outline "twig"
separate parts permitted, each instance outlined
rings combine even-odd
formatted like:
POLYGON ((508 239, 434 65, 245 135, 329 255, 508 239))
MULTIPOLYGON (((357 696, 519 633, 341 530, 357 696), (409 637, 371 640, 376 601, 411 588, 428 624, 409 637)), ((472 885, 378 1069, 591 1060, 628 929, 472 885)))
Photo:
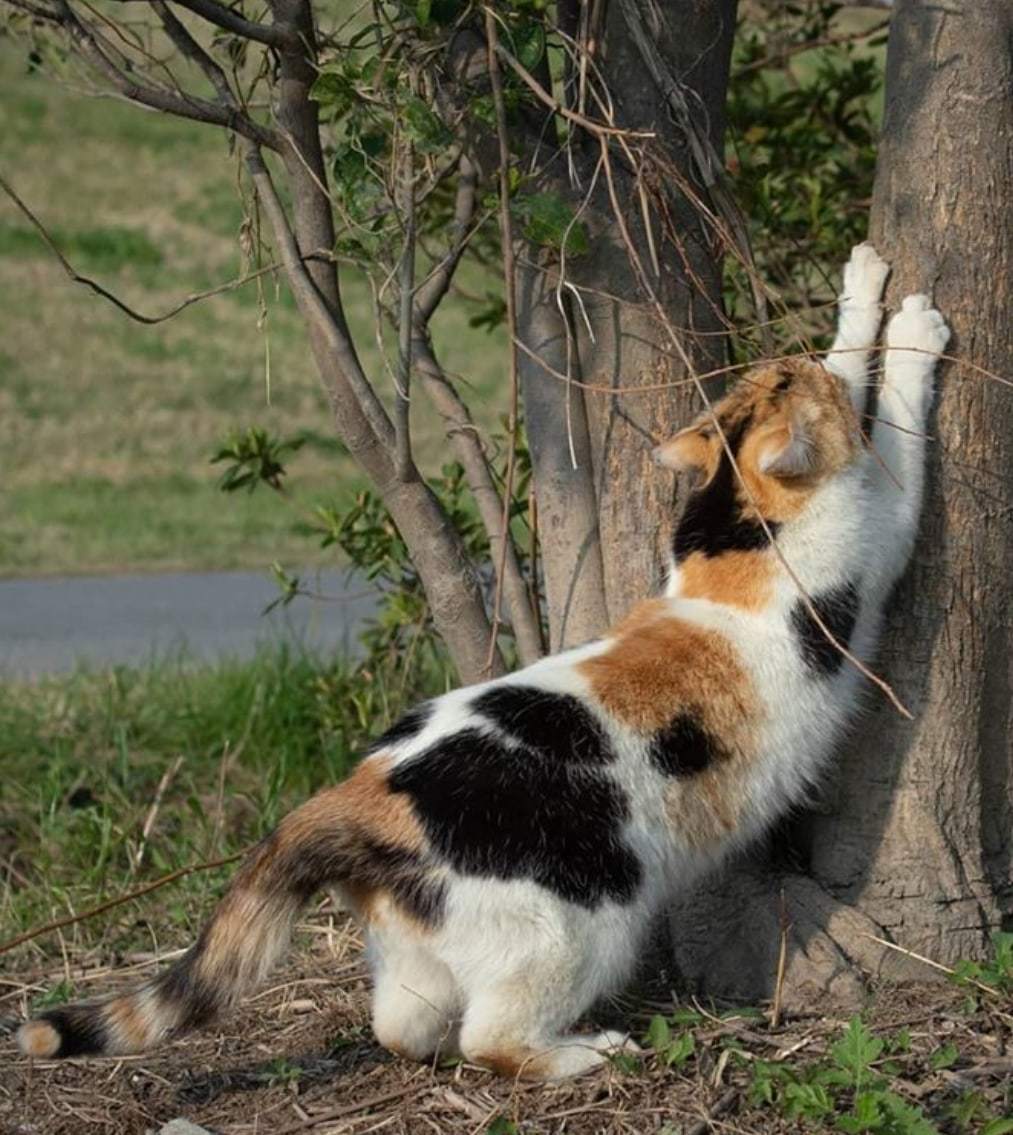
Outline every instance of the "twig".
POLYGON ((412 361, 416 236, 414 168, 414 145, 409 137, 404 142, 403 166, 401 178, 403 230, 403 247, 398 273, 399 293, 399 319, 398 376, 395 384, 394 421, 396 437, 395 463, 398 480, 407 481, 414 472, 411 447, 410 418, 410 389, 412 361))
POLYGON ((140 843, 131 867, 131 875, 135 874, 141 865, 149 836, 154 824, 166 790, 183 762, 182 755, 176 757, 172 764, 165 770, 158 784, 152 801, 142 827, 140 843))
POLYGON ((89 919, 115 907, 137 899, 155 890, 195 873, 213 870, 237 861, 246 854, 245 850, 217 860, 190 865, 176 870, 128 893, 107 901, 82 913, 47 923, 28 931, 0 944, 0 954, 6 953, 20 945, 43 935, 89 919))
POLYGON ((708 1110, 705 1116, 688 1127, 684 1129, 684 1135, 703 1135, 711 1129, 713 1119, 728 1111, 737 1101, 739 1097, 739 1089, 732 1088, 723 1093, 718 1099, 708 1110))
POLYGON ((327 1112, 309 1116, 298 1123, 274 1131, 274 1135, 287 1135, 342 1118, 373 1107, 388 1103, 419 1091, 421 1085, 413 1084, 396 1090, 372 1096, 354 1103, 345 1105, 327 1112))
MULTIPOLYGON (((654 131, 645 131, 631 130, 596 122, 560 104, 523 66, 514 56, 497 42, 494 50, 496 55, 506 63, 544 105, 563 118, 580 126, 596 136, 621 136, 644 139, 656 137, 654 131)), ((490 8, 484 8, 487 28, 493 17, 490 8)))
POLYGON ((510 188, 510 160, 502 82, 498 59, 498 37, 495 17, 490 9, 484 8, 489 72, 496 120, 499 151, 499 210, 507 323, 511 341, 509 357, 510 406, 509 411, 509 448, 503 495, 501 542, 494 599, 487 668, 491 670, 497 643, 497 635, 501 619, 502 591, 509 531, 517 445, 519 396, 517 346, 518 337, 516 315, 515 272, 512 226, 509 204, 510 188))
MULTIPOLYGON (((932 959, 894 943, 871 934, 865 933, 863 936, 884 947, 911 958, 952 977, 956 976, 956 970, 932 959)), ((967 983, 972 985, 981 991, 993 997, 1002 997, 1002 992, 972 978, 966 978, 967 983)))
POLYGON ((273 262, 251 273, 202 292, 191 294, 161 315, 146 315, 133 309, 125 302, 91 278, 78 273, 61 251, 42 223, 1 174, 0 189, 5 193, 28 220, 57 260, 70 280, 83 285, 110 302, 134 321, 147 325, 155 325, 169 320, 193 304, 240 287, 278 269, 280 265, 273 262))
POLYGON ((213 0, 173 0, 178 4, 217 26, 233 33, 239 37, 256 41, 274 47, 289 46, 298 42, 298 36, 294 29, 285 24, 265 25, 247 20, 235 11, 213 0))
MULTIPOLYGON (((760 70, 777 62, 785 60, 795 55, 820 48, 853 42, 868 38, 888 28, 891 20, 886 19, 869 28, 849 33, 818 38, 791 45, 745 64, 737 69, 734 77, 740 77, 756 70, 760 70)), ((869 4, 861 6, 879 7, 888 6, 880 4, 869 4)))
POLYGON ((783 991, 786 971, 787 949, 787 942, 789 927, 784 889, 782 885, 779 895, 780 946, 777 967, 774 997, 770 1017, 771 1028, 775 1029, 780 1027, 781 1021, 783 991))

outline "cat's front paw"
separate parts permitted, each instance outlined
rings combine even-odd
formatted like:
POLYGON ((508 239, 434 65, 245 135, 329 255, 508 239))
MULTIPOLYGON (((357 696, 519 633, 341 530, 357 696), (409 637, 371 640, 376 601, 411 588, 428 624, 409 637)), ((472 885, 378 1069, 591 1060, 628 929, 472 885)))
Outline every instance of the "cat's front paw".
POLYGON ((915 293, 904 298, 901 310, 892 317, 887 328, 888 365, 900 363, 907 366, 916 364, 931 369, 949 341, 950 331, 941 313, 933 307, 928 296, 915 293))
POLYGON ((859 307, 871 307, 879 304, 891 266, 877 253, 872 243, 864 242, 853 248, 849 260, 844 269, 841 304, 859 307))

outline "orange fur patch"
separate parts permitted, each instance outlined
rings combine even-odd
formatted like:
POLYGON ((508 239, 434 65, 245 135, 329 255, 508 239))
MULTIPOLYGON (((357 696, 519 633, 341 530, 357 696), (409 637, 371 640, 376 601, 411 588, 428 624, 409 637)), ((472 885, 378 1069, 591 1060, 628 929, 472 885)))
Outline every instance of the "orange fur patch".
POLYGON ((35 1020, 24 1023, 19 1029, 16 1036, 17 1043, 20 1049, 24 1054, 37 1059, 45 1059, 53 1056, 58 1052, 61 1042, 60 1034, 49 1022, 41 1020, 35 1020))
POLYGON ((387 780, 391 762, 387 756, 374 756, 360 763, 348 779, 341 784, 320 792, 284 819, 278 830, 280 849, 301 844, 316 831, 353 826, 357 830, 379 838, 385 843, 414 851, 421 851, 426 843, 423 831, 413 811, 409 797, 389 792, 387 780))
POLYGON ((545 1081, 551 1074, 551 1063, 545 1054, 526 1049, 485 1052, 469 1056, 470 1061, 488 1069, 502 1078, 538 1081, 545 1081))
POLYGON ((106 1022, 112 1026, 115 1040, 110 1049, 119 1053, 139 1052, 146 1046, 148 1034, 148 1023, 144 1003, 136 995, 118 998, 107 1005, 105 1012, 106 1022))
POLYGON ((681 712, 693 712, 707 731, 723 746, 725 756, 695 776, 672 779, 665 788, 665 809, 674 835, 691 847, 704 848, 719 842, 735 829, 744 802, 743 777, 753 755, 752 734, 761 714, 755 693, 732 645, 723 635, 672 616, 669 600, 652 600, 640 605, 617 627, 611 649, 580 664, 598 702, 623 723, 647 735, 668 726, 681 712))
POLYGON ((844 384, 819 364, 802 357, 759 366, 750 371, 709 412, 657 448, 662 461, 678 469, 697 469, 707 481, 716 473, 724 445, 713 424, 715 415, 726 438, 746 426, 736 457, 739 472, 749 491, 738 486, 738 496, 748 515, 759 515, 769 521, 785 522, 798 515, 819 483, 852 461, 857 453, 857 422, 844 384), (763 474, 760 465, 763 454, 788 443, 796 430, 803 431, 816 463, 807 476, 788 478, 763 474), (779 389, 786 380, 789 384, 787 390, 779 389))
POLYGON ((701 552, 694 552, 679 563, 678 577, 680 586, 679 595, 688 598, 699 598, 752 610, 761 610, 772 598, 775 566, 769 551, 731 551, 715 557, 709 557, 701 552))
POLYGON ((581 663, 579 668, 590 683, 593 695, 608 711, 625 724, 646 734, 666 726, 679 712, 692 708, 702 714, 702 725, 726 742, 736 735, 755 711, 752 690, 732 645, 723 635, 670 615, 670 606, 666 600, 654 600, 646 610, 641 604, 616 629, 610 649, 581 663))

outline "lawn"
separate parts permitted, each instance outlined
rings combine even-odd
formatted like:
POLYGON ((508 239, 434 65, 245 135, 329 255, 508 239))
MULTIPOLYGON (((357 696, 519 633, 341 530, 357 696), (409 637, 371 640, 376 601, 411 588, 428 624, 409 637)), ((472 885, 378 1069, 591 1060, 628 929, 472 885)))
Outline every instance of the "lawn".
MULTIPOLYGON (((0 309, 4 310, 0 358, 0 575, 178 568, 259 567, 278 559, 291 565, 322 563, 332 557, 292 531, 294 525, 314 503, 347 504, 365 482, 352 461, 334 450, 326 400, 313 368, 297 311, 282 283, 271 279, 195 304, 164 324, 141 326, 68 277, 11 201, 0 193, 0 309), (284 436, 308 432, 321 442, 303 447, 292 466, 293 500, 236 494, 224 499, 216 489, 220 469, 208 462, 225 435, 254 423, 284 436)), ((190 294, 236 278, 245 270, 238 237, 245 210, 236 188, 237 163, 222 132, 80 93, 28 69, 26 44, 0 37, 4 127, 0 134, 0 171, 46 227, 78 272, 92 276, 143 314, 165 311, 190 294)), ((504 338, 469 326, 470 309, 450 299, 434 323, 434 338, 449 371, 464 376, 477 392, 479 421, 496 422, 490 393, 501 383, 505 357, 504 338)), ((364 279, 346 273, 343 284, 347 313, 367 370, 386 394, 390 385, 374 336, 370 293, 364 279)), ((446 456, 439 424, 422 400, 414 408, 422 462, 432 469, 446 456)), ((481 295, 484 281, 469 280, 481 295)))

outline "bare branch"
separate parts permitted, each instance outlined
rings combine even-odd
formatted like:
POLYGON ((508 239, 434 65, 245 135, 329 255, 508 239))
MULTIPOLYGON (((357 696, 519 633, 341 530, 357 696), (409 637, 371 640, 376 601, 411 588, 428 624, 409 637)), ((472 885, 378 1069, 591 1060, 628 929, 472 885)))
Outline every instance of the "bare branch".
POLYGON ((54 10, 28 0, 1 0, 15 9, 23 11, 40 19, 59 24, 60 20, 60 14, 54 10))
POLYGON ((414 165, 414 147, 410 139, 405 139, 401 176, 401 208, 403 227, 403 247, 398 271, 399 291, 399 338, 398 379, 396 383, 394 417, 396 436, 396 469, 398 478, 407 481, 414 473, 411 445, 410 420, 410 390, 412 359, 416 239, 414 165))
POLYGON ((507 324, 511 338, 509 357, 509 423, 510 441, 503 497, 502 536, 493 609, 490 651, 495 649, 505 568, 506 551, 509 541, 510 506, 513 494, 517 441, 519 396, 516 340, 517 334, 514 257, 512 227, 509 203, 510 191, 510 156, 506 124, 506 113, 498 57, 498 42, 496 20, 492 12, 486 7, 485 17, 488 63, 496 119, 499 153, 499 207, 507 324))
POLYGON ((448 290, 461 256, 472 233, 472 222, 474 217, 477 176, 474 164, 465 156, 461 156, 458 167, 459 172, 449 248, 447 253, 416 291, 415 300, 416 319, 426 325, 448 290))
POLYGON ((242 38, 253 40, 277 48, 291 45, 297 41, 298 37, 292 29, 281 24, 265 25, 250 21, 216 0, 173 0, 178 4, 209 22, 242 38))
POLYGON ((165 0, 151 0, 151 6, 158 16, 168 36, 184 55, 201 69, 215 90, 222 104, 226 106, 238 109, 238 104, 224 71, 190 34, 172 12, 165 0))
POLYGON ((111 303, 130 318, 143 325, 155 325, 169 320, 191 305, 208 298, 234 290, 277 269, 278 265, 272 262, 256 271, 201 292, 191 294, 160 315, 146 315, 136 310, 91 278, 78 273, 64 255, 42 223, 6 180, 0 174, 0 188, 23 214, 58 261, 70 280, 83 285, 111 303))
POLYGON ((448 438, 463 469, 489 541, 492 561, 500 575, 504 603, 522 665, 536 661, 543 653, 538 610, 532 604, 512 536, 502 523, 503 502, 495 483, 478 432, 467 406, 441 367, 424 332, 418 328, 414 348, 417 368, 428 396, 444 421, 448 438))
POLYGON ((6 953, 20 945, 43 935, 86 920, 131 901, 162 887, 195 873, 216 869, 230 864, 240 859, 246 854, 246 850, 209 862, 203 862, 180 868, 140 887, 102 903, 82 913, 55 920, 36 927, 0 944, 0 954, 6 953))
POLYGON ((92 28, 80 19, 67 0, 58 0, 59 21, 67 30, 80 52, 112 85, 125 99, 157 110, 193 120, 224 127, 250 140, 274 150, 281 149, 282 144, 275 130, 258 124, 234 107, 224 106, 184 92, 175 92, 142 83, 119 67, 109 56, 97 39, 92 28))
POLYGON ((257 147, 248 142, 245 157, 260 203, 269 222, 297 303, 309 325, 323 337, 359 403, 377 439, 389 444, 393 439, 393 427, 386 412, 365 375, 346 332, 338 323, 310 276, 271 176, 257 147))

